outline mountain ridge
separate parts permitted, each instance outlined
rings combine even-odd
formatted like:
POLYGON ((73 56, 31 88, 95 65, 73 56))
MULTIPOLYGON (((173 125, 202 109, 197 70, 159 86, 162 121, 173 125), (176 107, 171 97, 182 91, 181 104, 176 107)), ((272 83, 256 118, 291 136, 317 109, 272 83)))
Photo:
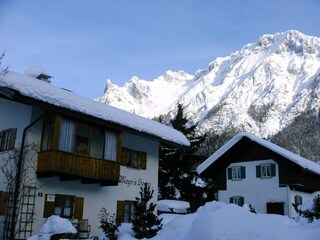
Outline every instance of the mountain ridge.
POLYGON ((286 32, 262 35, 256 42, 245 45, 242 49, 224 57, 218 57, 205 68, 197 71, 194 75, 182 71, 176 72, 169 71, 152 81, 147 81, 134 77, 122 87, 107 81, 105 94, 97 100, 149 118, 161 117, 166 123, 174 117, 178 102, 182 105, 190 126, 196 124, 199 134, 212 131, 219 133, 231 126, 266 138, 276 134, 291 123, 295 117, 308 110, 319 111, 320 101, 320 38, 306 35, 296 30, 290 30, 286 32))

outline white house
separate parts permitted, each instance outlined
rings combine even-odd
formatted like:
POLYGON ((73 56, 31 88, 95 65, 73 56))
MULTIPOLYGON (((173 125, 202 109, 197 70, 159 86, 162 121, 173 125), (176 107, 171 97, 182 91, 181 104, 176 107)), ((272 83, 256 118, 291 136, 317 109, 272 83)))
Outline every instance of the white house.
POLYGON ((147 183, 154 191, 153 202, 157 201, 158 171, 158 153, 160 144, 168 144, 180 146, 188 146, 189 142, 183 134, 167 126, 83 97, 64 89, 54 86, 47 81, 16 73, 10 72, 4 76, 0 76, 0 159, 1 167, 9 167, 5 164, 16 149, 24 149, 15 155, 20 171, 16 180, 10 183, 21 187, 21 191, 8 193, 8 177, 0 170, 0 212, 2 220, 0 234, 4 233, 4 237, 8 238, 12 221, 16 222, 15 239, 24 239, 37 233, 48 217, 54 214, 67 218, 77 226, 78 223, 91 225, 90 236, 99 236, 102 232, 99 228, 98 216, 101 208, 105 207, 111 214, 116 213, 118 219, 127 223, 134 214, 135 202, 135 197, 139 195, 140 187, 147 183), (37 144, 35 153, 29 148, 33 144, 37 144), (5 201, 9 195, 11 200, 5 201), (17 218, 13 217, 16 213, 17 218))
POLYGON ((265 140, 248 133, 239 133, 218 150, 197 168, 198 173, 202 176, 208 177, 213 179, 217 193, 217 200, 227 203, 234 203, 240 205, 245 203, 250 204, 260 213, 273 213, 285 215, 292 217, 297 215, 292 204, 300 204, 308 200, 312 200, 316 195, 320 193, 320 165, 304 158, 265 140))

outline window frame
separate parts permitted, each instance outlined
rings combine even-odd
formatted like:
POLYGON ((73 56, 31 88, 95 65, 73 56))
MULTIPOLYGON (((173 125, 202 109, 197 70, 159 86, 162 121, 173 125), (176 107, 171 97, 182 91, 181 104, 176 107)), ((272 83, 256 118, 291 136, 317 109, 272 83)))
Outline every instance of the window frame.
POLYGON ((130 223, 135 219, 136 215, 136 210, 138 203, 137 201, 131 200, 125 200, 119 201, 118 199, 117 204, 117 208, 116 212, 117 212, 116 220, 122 223, 130 223), (126 206, 128 206, 130 207, 126 209, 126 206))
POLYGON ((260 174, 261 178, 271 178, 272 176, 272 170, 271 163, 267 163, 265 164, 261 164, 260 167, 260 174))
POLYGON ((64 195, 56 194, 55 197, 55 204, 54 215, 57 215, 63 218, 71 219, 73 218, 74 206, 75 200, 75 196, 71 195, 64 195), (60 214, 57 214, 56 212, 60 206, 61 210, 60 208, 60 214), (69 208, 69 214, 66 213, 68 208, 69 208), (68 201, 70 201, 69 205, 67 205, 68 201))
POLYGON ((1 131, 0 132, 0 152, 3 152, 13 150, 15 146, 15 142, 16 138, 17 128, 8 128, 10 129, 5 129, 1 131))
POLYGON ((85 156, 98 159, 114 161, 118 161, 118 153, 120 149, 121 145, 120 131, 100 126, 95 126, 94 124, 83 121, 80 121, 76 119, 53 114, 48 114, 43 124, 42 132, 41 147, 41 151, 45 151, 56 150, 71 153, 77 155, 85 156), (77 140, 81 139, 77 135, 81 130, 83 126, 87 127, 89 132, 89 136, 86 147, 85 146, 86 151, 77 151, 77 140), (107 137, 108 133, 117 139, 110 139, 115 143, 111 144, 107 144, 107 137), (101 142, 92 140, 96 138, 98 133, 101 142), (62 127, 64 120, 66 123, 65 127, 62 127), (114 159, 106 159, 111 155, 114 159), (113 148, 108 151, 109 146, 113 148), (61 132, 67 129, 65 133, 61 132), (71 130, 68 133, 67 130, 71 130), (68 127, 69 124, 71 128, 68 127))
POLYGON ((272 163, 262 163, 264 164, 256 165, 256 177, 262 179, 270 179, 276 176, 276 164, 272 163), (270 176, 264 173, 268 173, 268 169, 267 171, 263 171, 263 168, 267 168, 265 167, 270 167, 269 171, 270 175, 270 176))
POLYGON ((57 194, 45 194, 44 204, 43 215, 44 218, 47 218, 53 215, 57 215, 68 219, 81 219, 83 218, 84 198, 82 197, 77 196, 73 195, 57 194), (65 208, 67 207, 65 203, 62 204, 63 210, 62 208, 60 212, 63 214, 57 214, 56 209, 60 205, 57 205, 57 199, 61 198, 59 199, 68 198, 73 201, 71 201, 70 211, 70 215, 65 214, 65 208))
POLYGON ((303 204, 303 200, 302 196, 301 196, 297 194, 297 195, 294 196, 295 204, 296 206, 301 205, 303 204))
POLYGON ((246 171, 245 173, 246 169, 245 166, 232 166, 228 168, 228 173, 227 171, 228 176, 228 180, 234 181, 238 181, 242 180, 246 178, 246 171))
POLYGON ((232 196, 231 198, 230 196, 230 200, 229 202, 237 205, 242 207, 244 204, 244 197, 242 196, 232 196))
POLYGON ((121 150, 121 165, 126 166, 126 167, 140 170, 146 170, 147 166, 147 154, 146 152, 138 151, 130 148, 126 148, 124 146, 121 150))

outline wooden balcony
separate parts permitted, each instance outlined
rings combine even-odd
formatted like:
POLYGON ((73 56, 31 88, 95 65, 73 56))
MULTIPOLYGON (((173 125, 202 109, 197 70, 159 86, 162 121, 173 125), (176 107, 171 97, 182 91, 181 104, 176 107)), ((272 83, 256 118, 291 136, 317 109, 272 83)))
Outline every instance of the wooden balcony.
POLYGON ((120 172, 120 166, 118 162, 105 160, 94 158, 88 156, 84 156, 71 153, 53 150, 51 151, 38 152, 37 173, 37 177, 41 178, 43 177, 60 176, 60 180, 70 180, 81 179, 82 183, 99 183, 105 186, 113 186, 118 185, 119 178, 120 172))

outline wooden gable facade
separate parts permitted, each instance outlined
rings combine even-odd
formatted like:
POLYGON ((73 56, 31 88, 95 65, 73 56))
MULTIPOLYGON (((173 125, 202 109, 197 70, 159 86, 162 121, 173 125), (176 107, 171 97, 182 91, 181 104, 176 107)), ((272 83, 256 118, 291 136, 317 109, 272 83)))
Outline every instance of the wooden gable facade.
POLYGON ((201 173, 202 176, 213 179, 216 190, 227 190, 227 183, 226 168, 232 163, 272 159, 278 164, 279 174, 279 182, 280 186, 288 186, 292 189, 299 190, 306 192, 311 192, 320 191, 320 175, 316 173, 304 168, 274 151, 244 136, 218 158, 207 168, 201 173))

